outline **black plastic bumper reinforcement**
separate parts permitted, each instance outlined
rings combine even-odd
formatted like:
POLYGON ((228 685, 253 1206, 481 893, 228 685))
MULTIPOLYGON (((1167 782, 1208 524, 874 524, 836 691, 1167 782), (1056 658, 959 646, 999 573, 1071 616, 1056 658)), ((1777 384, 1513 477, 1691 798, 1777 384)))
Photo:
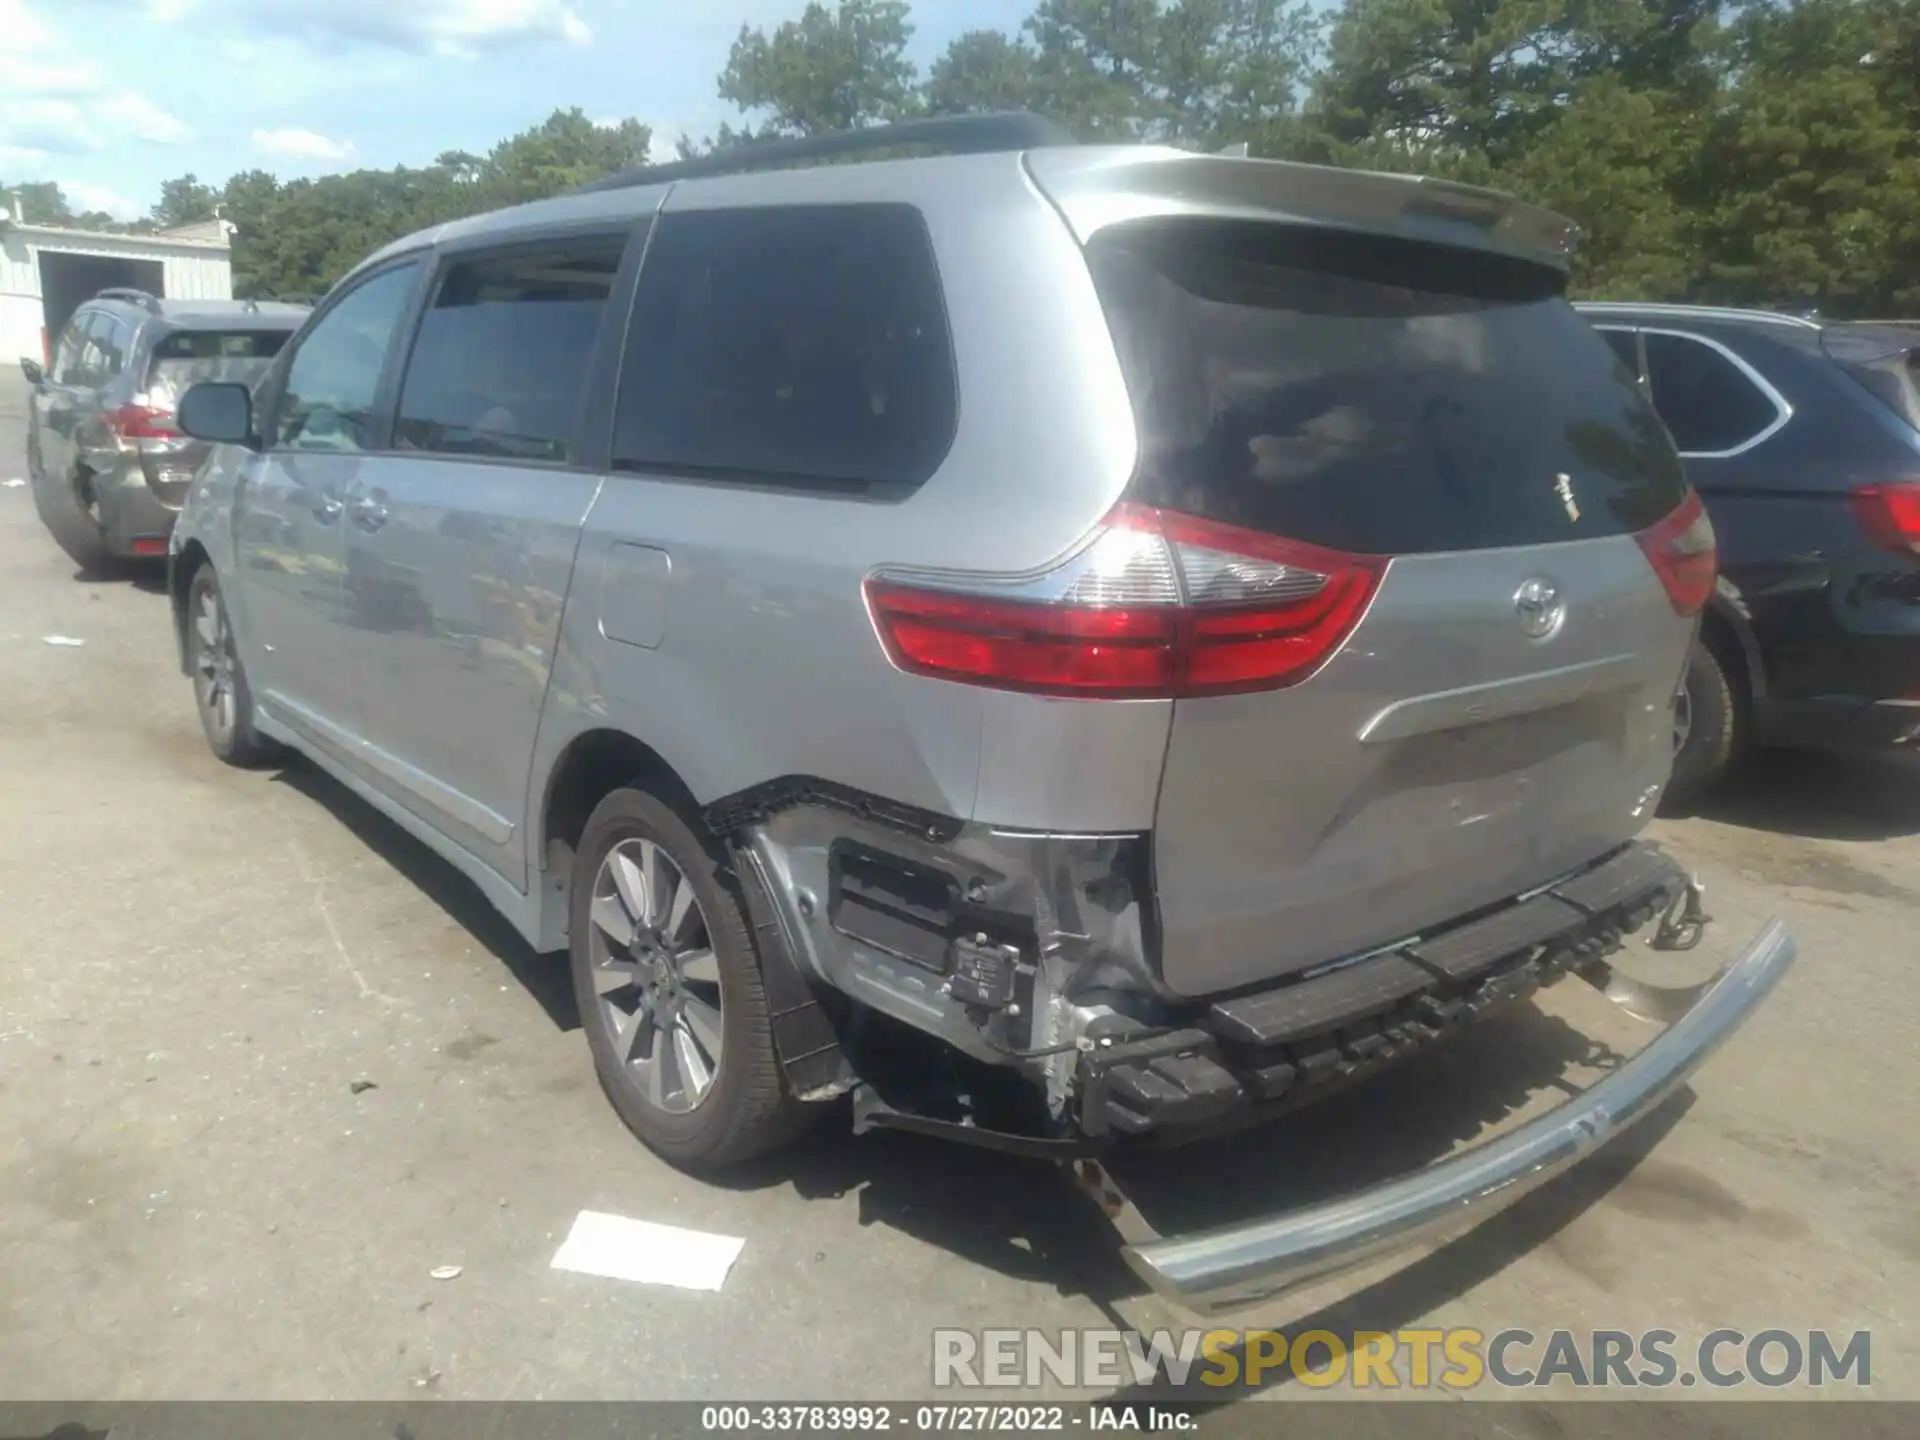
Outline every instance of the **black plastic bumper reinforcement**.
POLYGON ((1174 1034, 1104 1037, 1086 1057, 1080 1126, 1088 1136, 1172 1136, 1232 1120, 1243 1110, 1251 1120, 1293 1106, 1400 1059, 1497 1004, 1524 996, 1570 970, 1589 970, 1688 891, 1688 876, 1651 845, 1633 844, 1588 869, 1488 913, 1318 975, 1214 1002, 1174 1034))

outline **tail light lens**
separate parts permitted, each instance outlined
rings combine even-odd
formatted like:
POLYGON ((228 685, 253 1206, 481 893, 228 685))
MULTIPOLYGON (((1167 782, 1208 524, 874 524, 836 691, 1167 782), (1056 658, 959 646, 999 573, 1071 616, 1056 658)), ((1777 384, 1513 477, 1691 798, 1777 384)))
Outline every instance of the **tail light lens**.
POLYGON ((1715 533, 1697 493, 1690 491, 1681 505, 1660 521, 1635 536, 1665 588, 1676 614, 1689 617, 1699 614, 1714 591, 1717 569, 1715 533))
POLYGON ((1861 486, 1851 490, 1850 499, 1855 517, 1864 532, 1877 543, 1892 549, 1909 553, 1920 553, 1920 482, 1894 482, 1861 486))
POLYGON ((1162 510, 1123 503, 1074 557, 1037 579, 1009 583, 883 574, 870 579, 865 592, 880 638, 894 664, 912 673, 1009 690, 1084 698, 1172 698, 1275 689, 1304 680, 1338 649, 1364 613, 1388 562, 1384 557, 1356 556, 1162 510))
POLYGON ((141 403, 130 403, 107 412, 104 417, 105 422, 115 435, 124 440, 157 439, 171 439, 179 436, 173 411, 141 403))

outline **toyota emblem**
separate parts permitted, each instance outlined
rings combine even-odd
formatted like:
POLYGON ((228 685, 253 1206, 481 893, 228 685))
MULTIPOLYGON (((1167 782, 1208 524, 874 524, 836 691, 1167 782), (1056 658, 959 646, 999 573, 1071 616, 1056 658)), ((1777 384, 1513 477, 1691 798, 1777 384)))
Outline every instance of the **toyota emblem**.
POLYGON ((1514 593, 1513 602, 1522 630, 1532 639, 1544 640, 1556 633, 1565 620, 1566 608, 1557 585, 1538 577, 1525 580, 1514 593))

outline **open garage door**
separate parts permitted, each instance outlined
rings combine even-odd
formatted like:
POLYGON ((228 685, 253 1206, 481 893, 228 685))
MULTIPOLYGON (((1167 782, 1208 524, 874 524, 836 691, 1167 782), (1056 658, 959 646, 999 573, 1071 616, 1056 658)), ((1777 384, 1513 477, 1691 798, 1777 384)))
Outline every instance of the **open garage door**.
POLYGON ((78 306, 105 288, 122 287, 144 290, 158 297, 164 294, 165 272, 163 262, 58 252, 42 249, 38 255, 45 328, 48 341, 59 335, 78 306))

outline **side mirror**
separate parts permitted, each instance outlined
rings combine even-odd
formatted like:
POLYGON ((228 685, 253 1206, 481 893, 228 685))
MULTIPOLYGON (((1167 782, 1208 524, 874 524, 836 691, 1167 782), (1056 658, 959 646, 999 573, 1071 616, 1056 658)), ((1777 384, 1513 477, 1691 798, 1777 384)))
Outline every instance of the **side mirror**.
POLYGON ((20 367, 29 384, 37 387, 44 382, 45 374, 42 364, 37 360, 22 356, 19 361, 20 367))
POLYGON ((222 382, 202 382, 189 388, 179 402, 177 420, 180 429, 192 437, 210 442, 254 445, 252 402, 249 388, 245 384, 222 382))

